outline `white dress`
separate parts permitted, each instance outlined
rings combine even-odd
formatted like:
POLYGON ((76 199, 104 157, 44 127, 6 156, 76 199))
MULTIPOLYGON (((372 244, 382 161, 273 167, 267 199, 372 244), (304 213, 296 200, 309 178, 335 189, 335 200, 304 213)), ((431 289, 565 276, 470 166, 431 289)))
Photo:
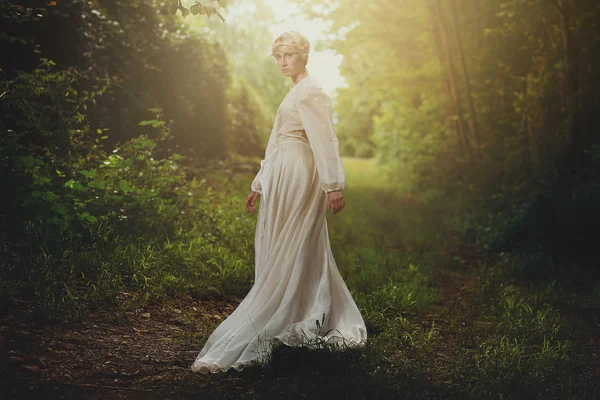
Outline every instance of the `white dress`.
POLYGON ((327 205, 327 192, 345 188, 345 173, 339 153, 337 137, 333 129, 330 99, 313 77, 309 74, 292 87, 280 105, 260 169, 251 186, 252 190, 261 193, 255 239, 255 281, 250 291, 232 314, 213 331, 191 367, 193 371, 204 373, 225 371, 232 367, 239 371, 249 364, 268 362, 270 354, 275 345, 281 343, 291 346, 331 343, 340 347, 363 346, 368 338, 363 318, 337 268, 330 246, 326 217, 327 205))

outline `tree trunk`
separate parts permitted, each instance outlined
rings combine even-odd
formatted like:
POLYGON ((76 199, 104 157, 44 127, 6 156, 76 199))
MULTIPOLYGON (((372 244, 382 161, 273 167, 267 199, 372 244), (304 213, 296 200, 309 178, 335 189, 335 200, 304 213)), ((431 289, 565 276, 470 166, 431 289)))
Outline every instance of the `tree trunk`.
MULTIPOLYGON (((441 41, 439 33, 439 29, 433 29, 434 40, 434 44, 436 49, 436 53, 438 57, 439 64, 442 66, 445 64, 445 58, 443 52, 440 45, 441 41)), ((453 119, 452 124, 453 129, 455 132, 459 146, 464 156, 467 157, 467 148, 465 143, 463 139, 463 136, 457 123, 453 119)), ((448 76, 447 75, 442 79, 441 90, 442 92, 447 93, 450 98, 452 98, 448 76)), ((443 124, 446 122, 447 114, 440 120, 443 124)))
MULTIPOLYGON (((564 62, 562 87, 563 97, 563 106, 566 114, 568 130, 567 136, 566 157, 567 168, 573 169, 583 167, 586 163, 586 156, 585 151, 589 145, 589 141, 584 130, 578 125, 577 116, 578 107, 577 96, 579 91, 578 82, 578 52, 572 35, 570 31, 570 16, 573 12, 567 10, 565 6, 565 0, 556 0, 556 5, 560 15, 563 41, 563 64, 564 62)), ((572 9, 576 5, 571 5, 572 9)))
POLYGON ((525 79, 525 100, 523 116, 523 121, 526 141, 531 162, 534 166, 538 162, 538 158, 536 148, 536 143, 533 124, 534 125, 533 111, 534 107, 533 100, 531 93, 532 93, 533 78, 531 74, 527 74, 525 79))
POLYGON ((450 7, 455 29, 454 29, 457 46, 457 54, 462 70, 465 82, 467 96, 467 100, 470 116, 469 122, 470 124, 471 132, 474 136, 476 145, 475 150, 476 154, 478 154, 481 148, 479 128, 478 120, 472 96, 472 91, 470 83, 470 78, 466 64, 462 47, 462 41, 460 37, 458 22, 458 16, 454 2, 451 2, 450 7))
POLYGON ((433 0, 433 15, 438 26, 439 38, 441 41, 441 47, 444 55, 448 78, 450 92, 455 108, 460 135, 464 144, 466 156, 468 161, 472 161, 471 148, 470 150, 469 140, 465 128, 465 123, 461 105, 460 96, 457 86, 456 73, 455 73, 450 51, 446 26, 442 14, 442 9, 440 0, 433 0))

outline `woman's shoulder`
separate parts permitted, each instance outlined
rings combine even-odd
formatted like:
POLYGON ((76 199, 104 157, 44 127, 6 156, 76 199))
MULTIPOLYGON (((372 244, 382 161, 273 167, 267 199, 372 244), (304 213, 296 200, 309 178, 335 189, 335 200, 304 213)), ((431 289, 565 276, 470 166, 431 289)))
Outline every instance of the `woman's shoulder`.
POLYGON ((300 98, 317 97, 323 97, 327 98, 329 97, 320 84, 312 75, 308 77, 307 76, 305 84, 300 93, 300 98))
POLYGON ((322 87, 319 82, 314 76, 310 75, 307 80, 306 84, 307 88, 311 88, 310 89, 319 91, 324 92, 323 88, 322 87))

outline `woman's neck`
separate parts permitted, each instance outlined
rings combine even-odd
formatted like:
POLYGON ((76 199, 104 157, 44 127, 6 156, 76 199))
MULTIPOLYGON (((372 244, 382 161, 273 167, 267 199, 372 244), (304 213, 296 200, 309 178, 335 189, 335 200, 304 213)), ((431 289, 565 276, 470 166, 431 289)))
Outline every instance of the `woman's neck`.
POLYGON ((296 85, 299 81, 303 79, 307 76, 309 75, 306 69, 303 70, 296 75, 291 77, 293 81, 293 85, 296 85))

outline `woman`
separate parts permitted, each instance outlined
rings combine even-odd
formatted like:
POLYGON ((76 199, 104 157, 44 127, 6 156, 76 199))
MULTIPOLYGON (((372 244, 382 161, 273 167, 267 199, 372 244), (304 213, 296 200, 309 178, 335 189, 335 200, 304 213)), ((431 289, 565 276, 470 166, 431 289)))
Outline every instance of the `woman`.
POLYGON ((332 123, 330 99, 306 69, 310 45, 305 37, 297 31, 290 31, 279 36, 272 45, 272 54, 284 75, 292 78, 293 82, 288 93, 280 105, 260 169, 252 183, 245 205, 249 212, 255 211, 255 202, 261 196, 255 239, 255 282, 250 291, 234 312, 215 329, 192 365, 192 371, 205 373, 225 371, 231 367, 241 371, 248 364, 267 362, 275 345, 282 343, 289 346, 323 343, 351 346, 365 344, 367 337, 366 328, 362 317, 337 268, 330 246, 326 218, 327 208, 335 214, 344 208, 345 172, 339 155, 338 142, 332 123))

